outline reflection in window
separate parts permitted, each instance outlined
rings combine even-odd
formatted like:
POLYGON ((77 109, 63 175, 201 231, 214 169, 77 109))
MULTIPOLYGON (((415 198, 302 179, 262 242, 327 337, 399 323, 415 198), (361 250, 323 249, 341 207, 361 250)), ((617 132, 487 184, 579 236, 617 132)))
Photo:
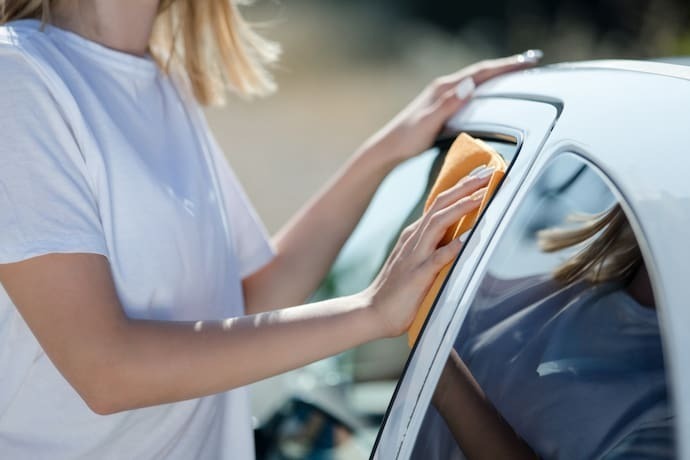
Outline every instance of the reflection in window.
MULTIPOLYGON (((542 458, 673 458, 672 417, 669 410, 660 334, 651 288, 639 247, 625 214, 604 182, 595 171, 573 155, 564 155, 555 160, 534 186, 503 234, 455 343, 454 353, 469 370, 487 397, 511 428, 542 458)), ((474 418, 471 412, 454 404, 459 393, 452 393, 436 408, 430 405, 418 436, 413 459, 435 459, 464 458, 456 441, 474 418)), ((448 388, 449 380, 445 371, 443 384, 448 388)))

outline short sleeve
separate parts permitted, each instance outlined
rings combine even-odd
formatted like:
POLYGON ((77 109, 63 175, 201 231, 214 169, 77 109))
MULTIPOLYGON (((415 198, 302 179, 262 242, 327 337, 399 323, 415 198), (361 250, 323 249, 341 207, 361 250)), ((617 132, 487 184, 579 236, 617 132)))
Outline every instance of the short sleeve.
POLYGON ((209 133, 212 146, 214 164, 220 185, 225 212, 230 230, 239 269, 240 278, 245 278, 259 269, 266 264, 273 258, 275 253, 271 245, 267 231, 250 202, 245 192, 218 145, 209 133))
POLYGON ((87 168, 72 129, 61 111, 59 102, 27 59, 16 48, 0 46, 0 126, 3 132, 0 144, 0 246, 0 263, 10 263, 49 253, 87 252, 108 255, 95 197, 89 184, 87 168))

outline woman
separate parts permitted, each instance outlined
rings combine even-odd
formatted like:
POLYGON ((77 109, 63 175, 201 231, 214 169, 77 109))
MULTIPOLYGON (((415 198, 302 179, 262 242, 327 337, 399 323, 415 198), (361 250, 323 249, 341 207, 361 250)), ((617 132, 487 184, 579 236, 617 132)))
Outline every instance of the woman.
POLYGON ((273 86, 262 65, 275 58, 276 50, 251 31, 230 1, 79 0, 0 0, 0 67, 0 125, 4 129, 0 155, 0 368, 0 450, 6 458, 253 458, 249 407, 242 386, 381 337, 397 336, 406 330, 434 274, 458 253, 460 242, 436 248, 445 227, 478 205, 487 179, 470 177, 441 197, 428 215, 407 229, 376 280, 363 292, 344 298, 287 308, 304 302, 327 270, 363 212, 381 179, 397 164, 428 147, 448 117, 465 104, 470 92, 455 92, 460 81, 481 83, 493 76, 535 64, 534 53, 481 63, 435 81, 388 125, 363 144, 333 180, 269 243, 262 227, 207 128, 198 106, 218 101, 225 85, 244 95, 267 93, 273 86))
MULTIPOLYGON (((577 252, 558 267, 552 277, 537 277, 519 282, 528 286, 489 305, 477 305, 471 312, 446 365, 432 401, 465 456, 470 459, 496 458, 510 442, 513 449, 512 458, 553 458, 566 459, 595 458, 673 458, 672 417, 668 409, 662 349, 651 285, 634 233, 619 204, 604 212, 584 219, 579 226, 544 230, 538 234, 542 250, 549 252, 578 248, 577 252)), ((445 453, 439 452, 439 458, 457 458, 446 445, 445 453)), ((423 458, 434 458, 419 443, 417 448, 423 458)), ((424 441, 439 447, 444 442, 438 438, 424 441)), ((433 414, 426 421, 433 424, 433 414)))

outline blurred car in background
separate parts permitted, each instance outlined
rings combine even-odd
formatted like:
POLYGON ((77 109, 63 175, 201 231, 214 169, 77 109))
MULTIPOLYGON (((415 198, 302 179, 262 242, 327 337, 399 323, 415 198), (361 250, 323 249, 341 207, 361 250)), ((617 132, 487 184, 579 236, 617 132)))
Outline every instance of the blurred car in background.
POLYGON ((690 460, 690 334, 686 331, 690 322, 690 246, 684 236, 690 226, 690 160, 687 136, 690 106, 690 60, 680 60, 671 63, 643 61, 600 61, 560 64, 504 76, 481 86, 472 101, 449 121, 445 131, 431 149, 397 167, 384 182, 314 299, 346 295, 365 288, 374 277, 402 228, 421 214, 423 203, 453 139, 463 131, 492 145, 510 164, 506 178, 471 234, 431 312, 417 343, 411 353, 404 338, 375 342, 292 373, 288 398, 256 424, 258 459, 411 458, 443 365, 474 303, 501 296, 500 285, 488 283, 487 279, 515 280, 550 272, 563 259, 538 251, 535 232, 557 224, 573 212, 596 213, 619 201, 633 228, 651 277, 663 341, 664 357, 673 422, 672 432, 667 433, 670 456, 690 460))

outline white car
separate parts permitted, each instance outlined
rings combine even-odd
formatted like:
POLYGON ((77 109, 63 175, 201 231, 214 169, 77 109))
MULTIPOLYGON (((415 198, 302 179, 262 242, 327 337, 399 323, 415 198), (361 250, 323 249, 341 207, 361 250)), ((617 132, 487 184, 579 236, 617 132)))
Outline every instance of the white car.
MULTIPOLYGON (((622 205, 638 241, 652 285, 663 348, 663 359, 660 363, 671 423, 666 431, 655 433, 659 457, 690 459, 690 242, 690 139, 683 137, 690 134, 690 68, 676 63, 637 61, 596 61, 549 66, 500 77, 479 87, 472 101, 449 121, 446 131, 433 149, 403 164, 387 178, 334 267, 329 294, 338 295, 365 286, 377 270, 397 230, 420 213, 419 204, 433 179, 451 140, 462 131, 488 142, 511 163, 504 181, 471 234, 435 304, 415 347, 410 353, 383 419, 370 456, 380 460, 418 458, 461 458, 446 438, 420 456, 414 449, 438 427, 430 425, 430 401, 451 348, 462 339, 463 322, 471 320, 475 306, 494 301, 532 276, 549 274, 563 260, 560 254, 543 254, 535 243, 535 231, 558 224, 574 212, 597 213, 617 202, 622 205)), ((586 458, 591 454, 562 450, 553 445, 554 458, 586 458)), ((581 431, 586 446, 587 427, 572 426, 581 431)), ((646 458, 632 455, 615 458, 646 458)))

